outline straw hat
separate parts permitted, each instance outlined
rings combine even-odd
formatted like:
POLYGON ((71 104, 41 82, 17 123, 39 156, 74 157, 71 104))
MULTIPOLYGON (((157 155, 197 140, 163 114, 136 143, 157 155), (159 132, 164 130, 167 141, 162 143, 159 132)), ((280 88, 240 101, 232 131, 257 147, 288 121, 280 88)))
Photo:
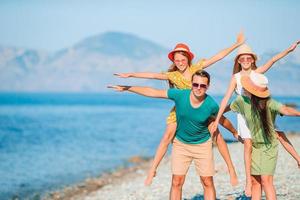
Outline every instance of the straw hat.
POLYGON ((168 57, 173 63, 174 59, 174 54, 179 51, 183 51, 187 53, 188 53, 190 61, 191 60, 194 58, 194 54, 192 53, 187 45, 183 43, 178 43, 175 47, 173 51, 171 51, 168 55, 168 57))
POLYGON ((257 60, 257 56, 247 44, 244 44, 240 46, 238 50, 237 55, 235 58, 235 62, 239 56, 243 54, 250 54, 254 57, 255 61, 257 60))
POLYGON ((252 73, 248 76, 242 76, 241 79, 241 83, 243 88, 252 94, 259 97, 264 98, 268 97, 270 96, 270 92, 267 86, 268 85, 268 81, 267 77, 262 74, 261 74, 254 72, 250 72, 252 73))

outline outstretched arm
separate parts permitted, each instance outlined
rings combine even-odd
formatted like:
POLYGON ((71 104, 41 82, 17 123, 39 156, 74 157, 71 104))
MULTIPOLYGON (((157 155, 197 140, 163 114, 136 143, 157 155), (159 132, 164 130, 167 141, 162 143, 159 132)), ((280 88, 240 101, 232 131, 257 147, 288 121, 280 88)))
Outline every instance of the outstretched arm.
POLYGON ((300 111, 297 110, 291 107, 287 106, 286 107, 285 105, 281 107, 279 111, 280 113, 284 115, 295 116, 300 116, 300 111))
POLYGON ((214 133, 217 129, 217 127, 219 123, 220 119, 227 107, 227 104, 236 86, 236 81, 234 77, 235 76, 232 76, 231 81, 228 88, 226 93, 224 97, 221 102, 219 110, 215 121, 213 127, 212 125, 212 130, 214 133))
POLYGON ((137 78, 154 79, 163 80, 167 80, 168 78, 165 74, 161 73, 157 73, 143 72, 140 72, 136 73, 115 73, 114 75, 119 77, 122 78, 128 78, 132 77, 137 78))
POLYGON ((165 90, 159 90, 149 87, 130 86, 128 86, 120 85, 117 85, 113 86, 108 86, 108 88, 111 88, 115 90, 120 92, 127 91, 141 95, 149 97, 160 98, 168 98, 167 95, 167 91, 165 90))
POLYGON ((293 43, 289 48, 278 54, 265 63, 264 65, 256 69, 256 72, 260 73, 264 73, 268 71, 272 66, 273 64, 279 60, 284 57, 291 52, 296 48, 299 43, 300 45, 300 41, 296 41, 298 42, 293 43))
POLYGON ((222 59, 238 47, 244 43, 245 39, 243 32, 240 32, 237 37, 237 41, 231 46, 228 48, 224 49, 215 55, 208 59, 204 61, 203 66, 203 68, 205 68, 213 64, 222 59))
POLYGON ((299 168, 300 168, 300 157, 299 155, 289 140, 283 132, 276 131, 278 132, 276 132, 277 138, 288 153, 295 159, 297 163, 299 168))

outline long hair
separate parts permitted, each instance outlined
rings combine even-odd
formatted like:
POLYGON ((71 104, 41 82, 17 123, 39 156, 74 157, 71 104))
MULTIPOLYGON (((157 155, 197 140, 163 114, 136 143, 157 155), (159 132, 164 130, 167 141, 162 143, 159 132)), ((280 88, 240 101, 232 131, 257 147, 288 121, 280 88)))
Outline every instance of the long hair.
MULTIPOLYGON (((241 65, 238 63, 238 60, 241 55, 244 55, 242 54, 238 56, 235 60, 234 66, 233 69, 233 75, 241 71, 242 69, 241 65)), ((258 69, 257 68, 254 56, 252 54, 248 54, 251 55, 254 61, 251 65, 251 69, 254 70, 258 69)))
POLYGON ((261 123, 261 127, 266 137, 268 142, 271 142, 272 138, 271 125, 269 122, 273 120, 269 119, 272 116, 268 115, 267 103, 270 98, 271 97, 264 98, 258 97, 252 94, 251 99, 251 107, 254 113, 258 114, 259 118, 259 122, 261 123))
MULTIPOLYGON (((178 51, 173 54, 178 53, 184 56, 188 59, 188 67, 190 67, 192 63, 191 64, 191 60, 188 53, 183 51, 178 51)), ((175 64, 174 61, 169 68, 168 71, 169 72, 177 71, 178 69, 175 64)), ((174 84, 169 81, 168 82, 170 88, 174 88, 174 84)))

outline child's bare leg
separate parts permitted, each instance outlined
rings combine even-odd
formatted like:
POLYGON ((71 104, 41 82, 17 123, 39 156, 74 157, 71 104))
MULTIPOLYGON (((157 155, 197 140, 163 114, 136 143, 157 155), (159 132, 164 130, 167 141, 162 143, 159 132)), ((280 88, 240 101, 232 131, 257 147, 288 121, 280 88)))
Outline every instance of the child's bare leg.
POLYGON ((146 185, 151 185, 152 181, 153 178, 155 177, 157 168, 164 156, 167 151, 168 147, 175 135, 177 124, 178 123, 172 123, 167 125, 166 130, 164 134, 156 151, 156 153, 153 161, 151 167, 148 172, 147 177, 144 183, 146 185))
POLYGON ((251 196, 251 189, 252 185, 251 180, 251 165, 252 147, 252 143, 251 139, 247 138, 245 138, 244 141, 244 160, 245 168, 246 178, 245 195, 249 197, 251 196))
MULTIPOLYGON (((226 164, 230 175, 230 182, 232 186, 236 186, 238 183, 238 178, 236 173, 235 168, 231 159, 231 158, 227 145, 220 132, 218 128, 217 131, 213 134, 211 133, 213 139, 217 145, 218 149, 226 164)), ((210 131, 212 123, 211 122, 208 128, 210 131)))
POLYGON ((282 145, 289 154, 295 159, 297 163, 299 168, 300 168, 300 158, 299 154, 298 154, 293 146, 286 136, 284 132, 280 131, 276 131, 278 140, 279 140, 282 145))

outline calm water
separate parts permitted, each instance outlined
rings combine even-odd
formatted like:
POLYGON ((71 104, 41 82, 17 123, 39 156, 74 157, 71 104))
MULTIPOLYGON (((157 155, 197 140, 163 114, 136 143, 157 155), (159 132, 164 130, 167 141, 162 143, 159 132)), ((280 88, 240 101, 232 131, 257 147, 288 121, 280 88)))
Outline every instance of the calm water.
MULTIPOLYGON (((114 93, 110 94, 13 94, 1 93, 0 98, 0 199, 10 199, 15 195, 22 197, 29 197, 35 194, 41 194, 47 191, 54 190, 113 169, 121 165, 127 165, 127 159, 133 155, 149 156, 153 155, 165 128, 165 120, 173 103, 167 100, 145 98, 135 95, 114 93)), ((286 131, 300 131, 300 118, 278 117, 278 126, 286 131)), ((295 103, 300 106, 300 98, 277 97, 276 99, 286 103, 295 103)), ((225 138, 232 139, 230 133, 223 131, 225 138)), ((231 113, 228 117, 235 123, 235 115, 231 113)), ((220 101, 221 97, 216 97, 216 101, 220 101)))

